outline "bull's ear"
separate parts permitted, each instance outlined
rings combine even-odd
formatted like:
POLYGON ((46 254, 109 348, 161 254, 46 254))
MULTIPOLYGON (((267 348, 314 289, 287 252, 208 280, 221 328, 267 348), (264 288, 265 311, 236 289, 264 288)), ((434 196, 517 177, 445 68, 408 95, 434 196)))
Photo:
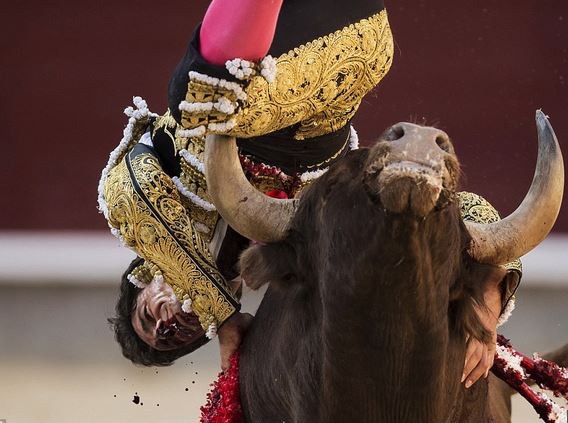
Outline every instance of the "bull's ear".
POLYGON ((297 274, 296 270, 297 256, 293 247, 285 241, 281 242, 264 245, 254 245, 245 250, 241 256, 240 263, 241 278, 245 281, 246 285, 252 289, 257 289, 266 283, 292 283, 297 280, 297 274))
POLYGON ((483 342, 489 342, 490 338, 490 334, 483 325, 476 310, 486 310, 487 305, 485 301, 484 294, 489 291, 498 287, 500 283, 506 275, 506 270, 502 267, 475 262, 469 255, 466 255, 464 265, 460 276, 455 284, 450 291, 450 312, 453 316, 451 320, 458 326, 460 331, 473 337, 483 342))

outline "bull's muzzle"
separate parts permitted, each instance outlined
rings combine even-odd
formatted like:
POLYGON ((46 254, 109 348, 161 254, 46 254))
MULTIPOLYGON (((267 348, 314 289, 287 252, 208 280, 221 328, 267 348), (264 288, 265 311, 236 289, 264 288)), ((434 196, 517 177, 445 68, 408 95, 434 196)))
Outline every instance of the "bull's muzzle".
POLYGON ((398 123, 385 131, 370 154, 370 159, 367 166, 365 179, 368 191, 373 195, 377 195, 386 209, 393 213, 404 213, 408 212, 418 217, 423 217, 430 213, 437 204, 444 189, 455 190, 458 166, 453 147, 447 134, 443 131, 436 128, 421 126, 409 123, 398 123))

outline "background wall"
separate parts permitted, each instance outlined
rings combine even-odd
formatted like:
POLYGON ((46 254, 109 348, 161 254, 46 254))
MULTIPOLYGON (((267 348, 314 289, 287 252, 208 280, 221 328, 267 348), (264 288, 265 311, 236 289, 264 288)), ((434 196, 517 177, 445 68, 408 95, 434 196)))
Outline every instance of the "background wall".
MULTIPOLYGON (((0 121, 4 130, 4 179, 11 195, 0 196, 1 229, 104 229, 106 224, 95 212, 97 179, 110 151, 118 144, 126 120, 121 112, 135 94, 146 98, 152 111, 165 111, 167 80, 184 50, 195 24, 202 15, 208 2, 172 0, 162 7, 149 0, 130 2, 11 1, 4 8, 0 86, 2 90, 0 121)), ((568 120, 564 118, 568 105, 567 69, 568 61, 568 6, 564 0, 537 0, 468 2, 399 0, 387 3, 396 42, 395 66, 374 93, 366 99, 354 124, 365 142, 373 141, 389 124, 408 119, 439 124, 453 138, 467 178, 462 186, 486 195, 503 213, 515 209, 532 177, 536 151, 534 110, 541 107, 549 114, 563 145, 568 145, 568 120)), ((563 213, 555 230, 568 232, 568 214, 563 213)))
MULTIPOLYGON (((121 358, 104 320, 113 310, 117 277, 130 258, 107 234, 104 219, 96 213, 96 185, 110 151, 118 144, 126 119, 121 113, 135 95, 144 96, 153 112, 165 110, 167 81, 208 1, 203 0, 156 2, 145 0, 130 2, 53 0, 49 2, 15 0, 4 5, 0 44, 0 120, 3 130, 2 194, 0 198, 0 415, 10 422, 54 422, 195 421, 208 384, 216 372, 217 356, 215 343, 168 369, 137 369, 121 358), (144 406, 131 403, 134 393, 140 393, 144 406)), ((537 0, 468 2, 402 0, 386 2, 396 42, 394 67, 379 87, 366 98, 354 123, 364 144, 372 142, 388 125, 404 119, 436 124, 447 131, 453 139, 465 173, 462 188, 483 194, 504 214, 511 212, 522 199, 532 177, 536 155, 534 110, 541 107, 549 114, 564 151, 568 151, 568 3, 563 0, 537 0)), ((568 265, 568 212, 564 203, 553 237, 526 259, 526 275, 516 315, 504 330, 524 352, 553 348, 567 341, 568 265)), ((531 409, 517 408, 514 422, 538 421, 531 409)))

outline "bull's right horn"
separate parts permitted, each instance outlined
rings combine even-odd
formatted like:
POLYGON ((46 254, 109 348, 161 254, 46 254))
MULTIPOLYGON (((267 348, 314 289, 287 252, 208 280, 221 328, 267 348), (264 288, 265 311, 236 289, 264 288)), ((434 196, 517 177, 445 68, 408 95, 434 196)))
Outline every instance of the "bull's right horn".
POLYGON ((547 236, 555 222, 559 212, 562 200, 564 183, 564 169, 562 156, 557 138, 549 121, 542 111, 538 110, 536 114, 536 119, 538 135, 538 156, 536 169, 530 189, 520 206, 510 215, 500 221, 488 224, 480 224, 472 222, 465 222, 472 237, 472 243, 469 250, 470 255, 479 262, 490 264, 501 265, 521 257, 533 249, 547 236))
POLYGON ((284 238, 288 227, 298 205, 298 200, 280 200, 269 197, 255 189, 246 178, 241 167, 235 138, 217 135, 207 135, 205 146, 205 173, 208 192, 219 213, 230 226, 242 235, 252 240, 263 242, 273 242, 284 238))

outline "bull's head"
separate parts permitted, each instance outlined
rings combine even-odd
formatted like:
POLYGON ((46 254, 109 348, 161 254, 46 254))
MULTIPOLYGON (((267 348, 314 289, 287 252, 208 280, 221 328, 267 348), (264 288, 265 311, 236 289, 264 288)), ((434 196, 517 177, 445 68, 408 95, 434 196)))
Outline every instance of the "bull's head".
MULTIPOLYGON (((368 194, 377 205, 392 213, 410 213, 419 218, 423 218, 436 209, 444 208, 453 198, 458 181, 459 167, 452 145, 447 135, 442 130, 405 123, 399 123, 388 129, 370 151, 363 165, 363 184, 368 194)), ((557 217, 562 199, 564 171, 562 158, 557 139, 547 118, 541 111, 537 111, 536 118, 539 144, 537 167, 531 187, 521 205, 510 215, 499 222, 488 224, 465 223, 472 239, 469 251, 474 259, 483 263, 501 265, 526 254, 543 240, 551 229, 557 217)), ((209 136, 206 143, 206 173, 209 192, 221 216, 235 229, 248 238, 266 242, 278 241, 284 237, 300 200, 278 200, 270 198, 259 192, 247 181, 242 171, 234 138, 209 136)))
MULTIPOLYGON (((401 122, 388 129, 373 148, 353 151, 305 190, 299 200, 274 200, 258 192, 246 180, 241 169, 234 140, 209 138, 207 144, 206 170, 208 187, 218 210, 230 225, 247 237, 270 243, 251 247, 241 257, 241 272, 248 285, 254 288, 270 280, 271 284, 241 351, 241 394, 250 408, 277 379, 280 396, 269 404, 284 404, 301 391, 298 416, 315 416, 300 421, 395 421, 424 422, 455 421, 447 404, 457 398, 465 351, 465 334, 487 342, 489 336, 475 313, 475 304, 483 304, 483 289, 488 283, 501 281, 506 272, 498 266, 524 254, 545 237, 558 214, 563 188, 563 165, 557 141, 545 116, 537 112, 539 155, 535 179, 526 198, 516 212, 498 223, 486 225, 463 224, 455 198, 459 166, 448 136, 439 130, 401 122), (252 371, 261 362, 262 372, 252 371)), ((295 420, 285 404, 269 418, 249 418, 254 421, 295 420)), ((262 416, 262 404, 249 409, 251 415, 262 416)))

